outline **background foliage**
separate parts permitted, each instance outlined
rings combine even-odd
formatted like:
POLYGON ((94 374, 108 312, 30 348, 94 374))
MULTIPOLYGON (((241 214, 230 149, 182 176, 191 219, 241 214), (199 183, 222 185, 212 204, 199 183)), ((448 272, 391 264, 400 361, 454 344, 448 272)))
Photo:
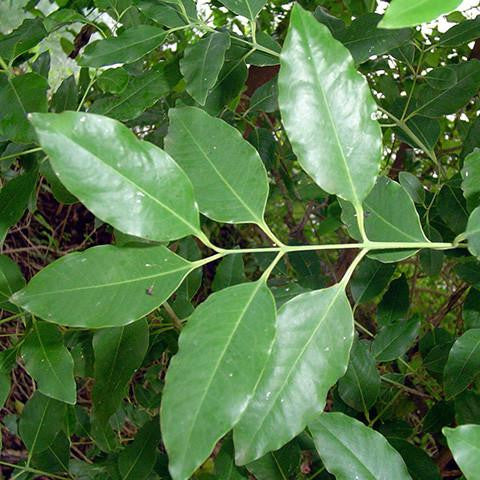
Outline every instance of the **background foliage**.
POLYGON ((195 3, 190 0, 3 0, 0 4, 0 333, 1 471, 5 478, 102 479, 401 479, 480 478, 480 150, 479 90, 480 80, 480 21, 475 8, 459 13, 459 1, 427 1, 413 9, 411 1, 393 0, 382 19, 375 0, 272 1, 230 0, 195 3), (447 20, 417 27, 446 13, 447 20))

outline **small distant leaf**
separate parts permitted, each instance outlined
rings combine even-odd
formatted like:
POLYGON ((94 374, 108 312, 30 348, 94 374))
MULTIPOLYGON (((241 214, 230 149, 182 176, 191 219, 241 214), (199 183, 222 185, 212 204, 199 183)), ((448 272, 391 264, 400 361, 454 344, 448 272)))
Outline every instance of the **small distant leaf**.
POLYGON ((380 389, 380 375, 376 368, 375 360, 371 353, 367 344, 361 341, 356 340, 353 345, 350 357, 350 361, 345 376, 340 379, 338 385, 338 392, 342 400, 351 407, 361 412, 367 411, 373 406, 377 399, 380 389))
POLYGON ((405 318, 410 306, 409 289, 408 282, 404 274, 401 277, 391 282, 391 283, 387 291, 383 296, 381 301, 378 306, 377 313, 377 323, 383 326, 392 324, 404 318, 405 318))
POLYGON ((193 45, 186 48, 184 56, 180 63, 180 69, 185 78, 187 91, 200 105, 205 105, 206 100, 208 95, 215 85, 224 62, 225 54, 230 45, 230 39, 228 34, 223 32, 215 32, 203 38, 193 45))
POLYGON ((60 258, 34 276, 27 286, 13 295, 12 301, 17 305, 45 320, 63 325, 91 328, 101 328, 126 325, 142 317, 162 304, 176 289, 184 278, 192 269, 193 265, 162 246, 141 248, 129 247, 120 248, 108 245, 91 248, 81 253, 72 253, 60 258))
POLYGON ((480 373, 480 329, 470 329, 455 341, 450 351, 444 372, 445 391, 448 399, 452 398, 459 394, 464 390, 477 378, 480 373))
POLYGON ((185 171, 194 185, 196 199, 203 214, 219 222, 236 223, 252 222, 261 224, 269 189, 266 171, 259 155, 252 145, 242 138, 240 132, 222 120, 212 117, 198 108, 188 107, 169 110, 170 123, 169 131, 165 141, 165 149, 185 171))
POLYGON ((352 312, 342 284, 338 284, 329 288, 302 294, 284 304, 278 314, 276 336, 272 351, 254 396, 238 424, 234 428, 234 439, 237 464, 245 464, 261 457, 269 451, 278 449, 302 431, 308 422, 324 409, 328 391, 346 371, 353 338, 353 321, 352 312))
POLYGON ((232 254, 225 257, 217 266, 214 279, 212 283, 212 290, 216 291, 238 284, 246 282, 247 280, 245 275, 243 257, 239 254, 232 254))
POLYGON ((162 44, 165 39, 166 35, 165 31, 158 27, 147 25, 138 25, 125 30, 116 37, 109 38, 95 41, 87 46, 78 62, 80 66, 99 67, 122 63, 131 63, 141 58, 162 44))
POLYGON ((64 426, 66 410, 66 405, 59 401, 43 395, 37 391, 33 395, 26 404, 20 417, 19 424, 19 430, 21 438, 31 455, 46 450, 54 441, 58 433, 64 426))
POLYGON ((443 433, 447 439, 447 443, 453 454, 455 460, 464 474, 467 480, 477 480, 480 469, 480 425, 463 425, 456 428, 444 428, 443 433))
POLYGON ((322 189, 359 206, 373 187, 380 166, 382 137, 379 124, 371 117, 377 109, 365 79, 356 71, 352 57, 343 45, 333 38, 327 27, 317 22, 311 14, 295 3, 292 11, 289 30, 282 52, 279 79, 279 102, 285 127, 295 153, 301 165, 322 189))
POLYGON ((273 296, 264 282, 260 281, 237 285, 213 294, 195 310, 181 334, 179 341, 179 352, 172 360, 167 374, 161 409, 161 421, 163 438, 169 457, 169 470, 174 480, 187 480, 211 453, 217 441, 237 423, 254 393, 270 351, 275 331, 275 306, 273 296))
MULTIPOLYGON (((17 291, 25 286, 25 281, 21 271, 17 264, 15 262, 5 255, 0 255, 0 309, 15 313, 19 311, 16 306, 9 302, 9 298, 17 291)), ((1 200, 1 193, 0 198, 1 200)))
POLYGON ((76 404, 76 386, 73 371, 74 366, 72 356, 65 346, 63 340, 63 336, 55 325, 40 321, 36 321, 33 325, 31 330, 26 337, 22 345, 22 355, 27 372, 35 379, 38 385, 38 390, 45 395, 58 400, 71 404, 76 404))
POLYGON ((233 12, 248 18, 251 20, 254 20, 256 16, 264 6, 267 0, 220 0, 220 2, 233 12))
POLYGON ((383 362, 395 360, 405 353, 412 345, 419 332, 420 326, 420 321, 415 317, 407 321, 401 321, 385 327, 378 333, 372 343, 372 352, 378 362, 383 362))
MULTIPOLYGON (((428 242, 420 223, 420 219, 411 198, 402 186, 386 177, 379 177, 374 188, 363 203, 365 218, 365 227, 368 240, 382 242, 428 242), (402 205, 402 215, 398 215, 398 205, 402 205)), ((353 206, 342 201, 342 219, 346 224, 351 235, 357 240, 361 240, 353 206)), ((369 257, 385 262, 391 262, 403 260, 416 253, 416 250, 397 250, 395 251, 385 251, 369 254, 369 257)))
POLYGON ((20 220, 26 209, 30 198, 34 190, 37 181, 38 173, 35 168, 16 177, 8 182, 0 191, 0 246, 2 246, 9 229, 20 220))
POLYGON ((407 0, 393 0, 390 4, 380 25, 383 28, 393 28, 391 29, 414 26, 434 20, 440 16, 449 13, 457 8, 462 2, 462 0, 421 0, 414 2, 407 0))
POLYGON ((418 178, 414 175, 409 172, 399 172, 399 181, 402 186, 408 193, 414 202, 422 205, 425 201, 425 191, 422 184, 418 178))
POLYGON ((323 413, 314 420, 310 422, 308 427, 312 435, 318 452, 327 470, 338 480, 381 480, 385 479, 394 480, 412 480, 400 455, 387 441, 381 434, 352 418, 341 413, 323 413))
POLYGON ((186 175, 166 153, 151 143, 140 140, 124 125, 110 118, 78 112, 65 112, 61 114, 34 114, 33 121, 40 143, 50 158, 54 171, 65 186, 97 216, 125 233, 151 240, 164 241, 176 239, 191 234, 199 234, 199 219, 193 196, 193 188, 186 175))
POLYGON ((383 291, 388 284, 396 268, 395 264, 385 264, 372 259, 364 258, 359 266, 355 271, 350 282, 350 286, 353 297, 358 304, 364 303, 373 299, 383 291))
POLYGON ((158 418, 154 418, 141 428, 135 437, 134 441, 128 445, 120 454, 118 458, 118 466, 122 480, 146 480, 154 468, 157 457, 157 449, 161 439, 160 432, 160 428, 158 418))

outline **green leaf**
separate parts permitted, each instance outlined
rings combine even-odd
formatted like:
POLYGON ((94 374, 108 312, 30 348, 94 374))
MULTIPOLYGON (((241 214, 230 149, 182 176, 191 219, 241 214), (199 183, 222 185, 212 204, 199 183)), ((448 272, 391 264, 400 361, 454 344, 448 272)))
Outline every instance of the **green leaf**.
POLYGON ((152 240, 165 241, 176 239, 191 234, 200 235, 198 212, 195 206, 192 186, 185 174, 167 154, 153 144, 137 139, 133 133, 119 122, 102 116, 77 112, 65 112, 61 114, 33 114, 33 121, 41 146, 49 156, 55 172, 67 189, 83 202, 95 215, 124 233, 152 240))
POLYGON ((480 394, 470 390, 466 390, 455 398, 454 407, 455 405, 455 418, 458 425, 475 423, 476 424, 480 424, 480 394))
POLYGON ((468 43, 477 39, 480 26, 480 18, 474 18, 476 19, 462 21, 460 24, 454 26, 441 35, 437 45, 444 47, 459 47, 468 44, 468 43))
POLYGON ((439 117, 445 115, 454 113, 465 105, 477 92, 480 86, 480 61, 476 60, 471 60, 457 65, 453 64, 448 67, 456 72, 457 81, 446 89, 442 90, 434 89, 427 85, 420 87, 416 93, 418 100, 415 109, 415 114, 430 117, 439 117))
MULTIPOLYGON (((218 478, 224 480, 245 480, 246 478, 236 467, 234 463, 234 455, 233 444, 230 438, 229 440, 223 443, 219 454, 215 459, 215 472, 218 478)), ((257 479, 261 480, 261 478, 257 479)))
POLYGON ((74 75, 72 75, 64 80, 59 87, 55 93, 52 98, 52 103, 53 111, 59 113, 68 110, 75 110, 77 106, 78 100, 78 91, 74 75))
POLYGON ((354 342, 350 357, 350 361, 345 376, 340 379, 338 385, 338 392, 342 400, 351 407, 361 412, 366 412, 375 404, 380 390, 380 375, 376 368, 375 360, 370 351, 368 345, 364 342, 357 340, 354 342))
POLYGON ((220 0, 220 2, 233 12, 248 18, 253 21, 257 15, 264 6, 267 0, 220 0))
POLYGON ((404 274, 399 278, 394 280, 390 285, 387 291, 383 296, 381 301, 378 306, 377 313, 377 323, 384 327, 405 318, 410 306, 409 289, 408 282, 404 274))
POLYGON ((275 332, 275 306, 273 296, 261 279, 257 282, 237 285, 213 294, 195 310, 181 334, 179 342, 179 351, 170 364, 167 374, 161 409, 161 419, 163 439, 170 459, 170 472, 174 480, 187 480, 193 472, 209 456, 217 441, 237 423, 254 392, 270 351, 275 332))
POLYGON ((372 118, 377 108, 365 80, 356 70, 349 52, 333 38, 327 27, 317 22, 313 16, 295 4, 291 14, 290 27, 282 52, 279 79, 279 102, 285 127, 295 153, 301 165, 321 188, 359 206, 373 187, 380 166, 382 139, 379 123, 372 118))
POLYGON ((385 264, 372 259, 364 258, 354 273, 350 282, 350 286, 353 298, 357 304, 365 303, 372 300, 382 292, 388 284, 396 268, 395 264, 385 264))
POLYGON ((133 374, 140 366, 147 351, 149 340, 149 332, 147 320, 143 319, 129 325, 116 328, 103 329, 95 332, 93 339, 93 347, 95 356, 94 373, 95 382, 92 393, 92 400, 95 419, 105 424, 115 412, 126 394, 128 382, 133 374))
POLYGON ((214 279, 212 283, 212 290, 217 291, 227 287, 246 282, 247 281, 244 270, 243 256, 240 254, 231 254, 222 259, 216 269, 214 279))
POLYGON ((215 85, 223 65, 226 51, 230 46, 230 39, 228 34, 224 32, 215 32, 201 39, 201 40, 185 49, 184 56, 180 62, 180 69, 185 78, 187 91, 200 105, 205 105, 207 97, 215 85))
POLYGON ((422 184, 418 178, 414 175, 409 172, 399 172, 399 181, 401 185, 408 193, 414 202, 420 204, 424 204, 425 200, 425 191, 422 184))
POLYGON ((157 0, 141 0, 136 6, 146 17, 161 25, 171 28, 180 27, 188 23, 188 20, 195 20, 197 19, 195 3, 191 0, 183 0, 176 2, 165 1, 159 4, 157 0), (188 18, 186 19, 179 5, 184 5, 188 18))
MULTIPOLYGON (((427 275, 432 276, 438 276, 441 272, 445 255, 443 251, 440 250, 424 249, 420 251, 419 256, 422 269, 427 275)), ((429 225, 427 225, 425 229, 427 235, 430 241, 437 242, 443 242, 442 235, 434 228, 429 225)))
POLYGON ((462 317, 464 325, 465 330, 473 328, 480 328, 480 291, 477 289, 472 287, 468 293, 463 304, 462 311, 462 317))
POLYGON ((51 445, 45 450, 37 453, 32 456, 32 465, 39 469, 48 472, 66 472, 69 470, 70 456, 70 442, 66 435, 63 431, 60 431, 55 438, 51 445))
MULTIPOLYGON (((423 232, 418 214, 411 198, 401 185, 385 177, 379 177, 374 188, 363 203, 365 218, 365 227, 368 240, 382 242, 428 242, 423 232), (402 205, 402 215, 398 215, 398 205, 402 205)), ((357 240, 361 240, 354 209, 352 205, 342 202, 342 219, 348 228, 350 235, 357 240)), ((397 250, 395 251, 385 251, 369 254, 370 257, 385 262, 393 262, 403 260, 415 254, 417 250, 397 250)))
MULTIPOLYGON (((16 314, 19 311, 17 307, 9 302, 11 295, 25 286, 25 281, 21 271, 18 265, 5 255, 0 255, 0 310, 5 310, 16 314)), ((1 200, 1 193, 0 198, 1 200)))
POLYGON ((470 329, 455 341, 450 351, 444 372, 445 391, 448 399, 455 397, 468 387, 468 385, 476 379, 480 373, 480 329, 470 329))
POLYGON ((358 421, 341 413, 324 413, 309 423, 309 429, 312 434, 316 448, 327 470, 338 480, 381 480, 385 479, 394 480, 412 480, 400 455, 387 441, 382 435, 358 421))
POLYGON ((259 458, 269 451, 278 449, 302 431, 308 422, 324 409, 328 390, 345 373, 353 340, 353 321, 352 312, 342 284, 338 284, 329 288, 306 293, 298 296, 283 305, 278 314, 276 336, 272 351, 255 394, 238 424, 234 427, 234 439, 237 464, 245 464, 259 458))
POLYGON ((47 112, 47 103, 46 92, 49 87, 47 79, 35 73, 29 73, 22 75, 16 76, 10 79, 4 74, 0 73, 0 135, 18 143, 27 144, 36 141, 35 133, 27 118, 27 114, 31 112, 47 112))
POLYGON ((130 78, 126 69, 122 68, 112 68, 104 71, 100 74, 97 80, 97 85, 102 91, 115 94, 119 94, 125 91, 129 82, 130 78))
POLYGON ((195 195, 200 211, 205 215, 219 222, 234 223, 251 223, 264 224, 263 215, 268 194, 268 184, 266 170, 257 151, 247 141, 242 138, 240 132, 221 120, 210 116, 199 108, 187 107, 169 110, 170 123, 169 131, 165 141, 165 149, 185 171, 194 185, 195 195))
POLYGON ((480 205, 480 149, 476 149, 465 158, 463 167, 461 173, 463 181, 462 184, 462 188, 464 196, 470 209, 472 209, 480 205))
POLYGON ((63 341, 63 337, 57 327, 46 322, 36 321, 25 338, 21 350, 26 370, 36 381, 40 392, 49 397, 71 404, 76 404, 76 386, 73 371, 74 366, 72 356, 65 346, 63 341))
POLYGON ((0 191, 0 246, 2 245, 8 232, 9 228, 16 224, 21 218, 28 205, 29 200, 35 188, 38 174, 37 169, 33 169, 16 177, 9 181, 0 191))
POLYGON ((154 418, 140 429, 133 442, 128 445, 120 454, 118 458, 118 464, 120 475, 122 480, 146 480, 152 471, 157 459, 157 448, 161 440, 159 423, 158 418, 154 418))
MULTIPOLYGON (((160 64, 153 69, 133 78, 128 81, 128 88, 125 87, 122 93, 116 96, 111 96, 103 97, 94 102, 89 111, 92 113, 102 114, 118 120, 125 121, 134 119, 141 115, 144 111, 153 105, 170 91, 171 85, 169 84, 164 66, 160 64)), ((111 89, 113 83, 109 83, 111 89)))
POLYGON ((378 28, 378 24, 382 17, 375 13, 370 13, 356 18, 348 28, 336 34, 336 38, 344 44, 349 50, 357 64, 361 64, 367 61, 371 56, 383 54, 391 50, 399 47, 409 41, 413 35, 413 31, 409 29, 398 30, 394 32, 378 28))
POLYGON ((125 30, 116 37, 109 38, 95 41, 87 46, 78 62, 82 66, 95 68, 105 66, 121 63, 131 63, 143 57, 150 52, 161 45, 165 41, 166 34, 164 30, 158 27, 147 25, 136 25, 125 30))
POLYGON ((439 67, 432 70, 425 76, 425 80, 432 88, 440 90, 444 90, 449 88, 454 85, 458 80, 456 70, 447 65, 446 67, 439 67))
POLYGON ((394 438, 389 438, 388 441, 401 455, 413 480, 441 480, 439 468, 430 456, 423 450, 402 439, 394 438))
POLYGON ((92 328, 101 328, 126 325, 144 316, 162 304, 176 289, 184 278, 195 266, 191 263, 186 261, 163 246, 141 248, 129 247, 120 248, 106 245, 91 248, 81 253, 68 254, 54 262, 34 276, 27 286, 13 295, 12 301, 26 310, 48 321, 69 326, 92 328))
POLYGON ((10 392, 11 386, 10 374, 2 370, 0 370, 0 408, 4 408, 3 407, 5 403, 8 398, 10 392))
POLYGON ((443 433, 447 439, 447 443, 453 454, 455 460, 464 474, 467 480, 474 480, 478 478, 478 473, 480 470, 480 425, 465 425, 455 428, 444 428, 443 433))
POLYGON ((398 28, 414 26, 434 20, 440 16, 449 13, 457 8, 462 2, 462 0, 420 0, 413 2, 409 0, 392 0, 379 27, 384 28, 398 28))
POLYGON ((404 354, 412 345, 419 332, 420 326, 420 321, 414 316, 411 320, 401 321, 385 326, 376 336, 372 343, 372 352, 378 362, 383 362, 395 360, 404 354))
POLYGON ((16 29, 8 35, 0 35, 0 56, 5 62, 9 63, 38 44, 42 40, 48 35, 41 19, 37 18, 35 19, 27 19, 16 29))
POLYGON ((54 442, 55 438, 64 425, 66 411, 65 404, 49 397, 43 395, 37 391, 33 395, 26 403, 19 421, 19 430, 21 438, 31 455, 44 451, 54 442))
POLYGON ((455 233, 459 234, 464 232, 466 228, 468 220, 468 211, 461 187, 461 178, 459 174, 457 174, 444 184, 437 198, 437 203, 436 205, 439 215, 449 229, 455 233))
POLYGON ((468 220, 465 236, 468 241, 468 248, 471 253, 478 258, 480 258, 480 205, 472 212, 468 220))

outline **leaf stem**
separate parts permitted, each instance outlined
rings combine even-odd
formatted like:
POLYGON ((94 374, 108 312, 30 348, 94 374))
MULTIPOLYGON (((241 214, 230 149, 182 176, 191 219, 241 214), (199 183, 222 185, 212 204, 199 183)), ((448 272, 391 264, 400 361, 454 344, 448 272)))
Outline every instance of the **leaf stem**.
POLYGON ((363 242, 366 243, 368 242, 368 239, 365 228, 364 216, 364 212, 363 207, 361 204, 355 204, 354 207, 355 209, 357 222, 360 234, 363 242))
POLYGON ((356 268, 365 255, 369 252, 369 249, 365 248, 359 253, 348 268, 342 279, 340 283, 341 283, 345 288, 348 283, 356 268))
POLYGON ((2 157, 0 157, 0 161, 6 160, 28 154, 37 152, 42 150, 42 148, 38 147, 34 147, 36 148, 29 149, 21 152, 15 153, 10 154, 2 157))

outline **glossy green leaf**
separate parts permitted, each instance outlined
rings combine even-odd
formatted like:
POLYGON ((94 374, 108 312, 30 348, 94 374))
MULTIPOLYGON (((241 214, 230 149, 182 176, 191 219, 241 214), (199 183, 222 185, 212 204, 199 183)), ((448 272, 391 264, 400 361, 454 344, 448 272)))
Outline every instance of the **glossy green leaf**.
POLYGON ((378 306, 377 311, 377 324, 384 326, 392 324, 404 318, 405 318, 410 306, 409 289, 408 282, 404 274, 402 276, 391 283, 387 291, 383 296, 381 301, 378 306))
POLYGON ((468 248, 471 253, 476 257, 480 258, 480 205, 472 212, 468 220, 465 236, 468 241, 468 248))
POLYGON ((386 326, 377 334, 372 343, 372 352, 378 362, 383 362, 395 360, 404 354, 412 345, 419 332, 420 326, 420 321, 414 317, 412 319, 398 322, 386 326))
POLYGON ((256 16, 264 6, 267 0, 220 0, 220 2, 233 12, 248 18, 251 20, 254 20, 256 16))
POLYGON ((251 97, 249 107, 249 111, 256 111, 273 112, 278 110, 278 93, 277 78, 273 78, 273 79, 259 87, 255 91, 251 97))
POLYGON ((180 63, 180 69, 185 78, 187 91, 200 105, 205 105, 207 97, 215 85, 223 65, 226 52, 230 45, 230 39, 228 34, 223 32, 215 32, 203 38, 196 43, 186 48, 184 56, 180 63))
POLYGON ((54 441, 58 433, 64 426, 66 410, 66 405, 59 401, 43 395, 37 391, 33 395, 28 401, 25 406, 19 421, 19 431, 21 438, 31 455, 46 450, 54 441))
POLYGON ((232 254, 225 257, 217 266, 214 279, 212 283, 212 290, 217 291, 227 287, 246 282, 247 280, 245 275, 243 257, 239 254, 232 254))
POLYGON ((66 435, 63 431, 60 431, 55 438, 51 445, 45 450, 37 453, 32 456, 32 465, 36 468, 46 472, 57 473, 61 473, 69 471, 70 455, 70 442, 66 435))
POLYGON ((356 303, 359 304, 367 302, 372 300, 382 292, 388 284, 395 270, 396 266, 393 264, 385 264, 372 259, 364 258, 354 273, 351 279, 350 284, 352 295, 356 303))
POLYGON ((341 413, 325 413, 320 415, 314 420, 310 422, 308 426, 314 440, 316 448, 327 470, 338 480, 381 480, 385 479, 394 480, 412 480, 400 455, 387 441, 381 434, 352 418, 341 413))
POLYGON ((443 433, 447 439, 447 443, 453 454, 455 460, 464 474, 467 480, 477 480, 480 469, 480 425, 465 425, 455 428, 444 428, 443 433))
POLYGON ((137 139, 133 133, 119 122, 102 116, 77 112, 65 112, 60 114, 33 115, 33 122, 41 145, 48 155, 55 172, 67 189, 83 202, 95 215, 125 233, 151 240, 164 241, 176 239, 193 233, 199 236, 199 225, 198 212, 195 206, 192 186, 185 174, 167 154, 153 144, 137 139))
POLYGON ((168 135, 165 140, 166 150, 185 171, 194 185, 195 195, 200 211, 205 215, 219 222, 236 223, 251 222, 261 224, 268 194, 268 182, 264 165, 254 147, 242 138, 240 132, 221 120, 210 116, 199 108, 187 107, 178 109, 171 109, 169 113, 170 123, 168 135))
POLYGON ((47 36, 47 32, 40 17, 33 19, 27 19, 16 29, 8 35, 0 35, 0 55, 4 61, 8 63, 37 45, 42 40, 47 36))
POLYGON ((425 202, 425 191, 423 186, 419 179, 414 175, 409 172, 399 172, 399 182, 403 188, 407 191, 410 196, 415 203, 422 204, 425 202))
POLYGON ((76 404, 76 386, 73 371, 74 366, 72 357, 70 353, 64 345, 63 336, 55 325, 40 321, 36 321, 23 342, 21 351, 27 372, 36 380, 39 391, 46 396, 71 404, 76 404))
POLYGON ((141 248, 129 247, 122 248, 106 245, 91 248, 81 253, 74 253, 64 256, 43 269, 30 281, 26 287, 13 295, 12 300, 15 304, 48 321, 69 326, 95 328, 126 325, 144 316, 162 304, 176 289, 184 278, 192 269, 193 265, 162 246, 141 248))
POLYGON ((118 458, 118 464, 120 475, 122 480, 146 480, 154 468, 157 457, 157 449, 161 439, 158 418, 154 418, 140 429, 133 442, 128 445, 120 454, 118 458))
POLYGON ((238 424, 234 427, 234 439, 237 464, 245 464, 259 458, 269 451, 278 449, 302 431, 308 422, 324 409, 328 390, 346 371, 353 338, 353 321, 352 312, 342 284, 338 284, 326 289, 305 293, 296 297, 283 305, 278 314, 276 336, 272 351, 255 394, 238 424))
POLYGON ((429 117, 438 117, 449 114, 454 113, 465 105, 477 92, 480 86, 480 61, 476 60, 472 60, 456 65, 452 65, 448 68, 455 70, 457 81, 446 89, 442 90, 432 89, 429 85, 419 88, 417 92, 417 96, 418 100, 415 109, 415 113, 421 115, 429 117))
POLYGON ((333 38, 327 27, 317 22, 313 16, 295 4, 291 14, 290 27, 282 52, 279 79, 279 100, 283 121, 294 151, 302 167, 323 189, 359 206, 373 187, 380 165, 382 137, 378 122, 372 118, 377 108, 365 80, 356 72, 353 60, 347 50, 333 38))
POLYGON ((464 163, 461 173, 463 181, 461 186, 469 208, 474 208, 480 205, 480 150, 476 149, 466 157, 464 163))
POLYGON ((47 99, 46 95, 48 87, 48 82, 46 78, 35 73, 29 73, 8 79, 5 74, 0 73, 0 135, 18 143, 28 144, 36 141, 35 133, 27 118, 27 114, 31 112, 47 112, 47 99))
POLYGON ((347 370, 345 376, 340 379, 338 385, 338 392, 342 400, 351 407, 361 412, 368 411, 375 403, 380 390, 380 375, 376 368, 375 360, 370 352, 368 344, 358 340, 356 340, 353 345, 347 370))
POLYGON ((445 391, 448 399, 452 398, 459 394, 464 390, 477 378, 480 373, 480 329, 470 329, 457 339, 452 347, 448 356, 448 360, 445 366, 444 375, 445 391))
POLYGON ((169 455, 169 469, 174 480, 186 480, 201 463, 209 456, 217 441, 231 429, 238 421, 255 391, 270 351, 275 332, 275 306, 273 296, 264 282, 260 281, 237 285, 213 294, 195 310, 181 334, 179 342, 179 352, 172 360, 167 374, 161 409, 161 419, 163 440, 169 455))
MULTIPOLYGON (((411 198, 401 185, 385 177, 379 177, 374 188, 363 203, 365 218, 365 228, 369 240, 383 242, 424 242, 428 241, 423 232, 418 214, 411 198), (402 215, 398 215, 398 205, 402 205, 402 215)), ((342 218, 353 238, 361 241, 353 206, 342 201, 342 218)), ((416 250, 398 250, 371 253, 369 257, 385 262, 400 261, 416 253, 416 250)))
POLYGON ((30 198, 35 188, 38 174, 37 170, 33 169, 18 176, 8 182, 0 191, 0 246, 2 246, 9 229, 20 220, 26 209, 30 198))
POLYGON ((95 355, 95 366, 94 376, 95 382, 92 393, 92 400, 95 418, 104 424, 114 414, 126 394, 128 382, 133 374, 140 366, 147 351, 149 340, 147 320, 140 320, 132 324, 123 327, 103 329, 95 332, 93 340, 93 347, 95 355))
POLYGON ((160 65, 138 76, 131 78, 128 82, 128 88, 125 87, 118 95, 103 97, 94 102, 89 112, 108 116, 118 120, 125 121, 134 119, 141 115, 145 110, 152 106, 169 92, 171 87, 168 81, 164 65, 160 65))
POLYGON ((359 64, 366 62, 371 56, 383 54, 408 42, 412 37, 413 31, 410 29, 402 29, 393 32, 385 29, 377 28, 382 16, 373 12, 356 18, 348 28, 338 33, 335 37, 339 40, 349 49, 356 63, 359 64))
POLYGON ((9 302, 9 298, 17 291, 25 286, 25 281, 21 271, 17 264, 15 262, 5 255, 0 255, 0 309, 12 312, 18 312, 18 308, 16 306, 9 302))
POLYGON ((409 0, 392 0, 380 25, 383 28, 398 28, 414 26, 434 20, 438 17, 454 10, 461 4, 461 0, 420 0, 413 2, 409 0))
POLYGON ((87 46, 78 62, 82 66, 95 67, 99 67, 121 63, 131 63, 141 58, 162 44, 165 39, 166 35, 165 31, 158 27, 147 25, 138 25, 125 30, 116 37, 109 38, 95 41, 87 46))
POLYGON ((135 6, 148 18, 161 25, 172 28, 183 26, 190 20, 196 20, 196 6, 194 0, 184 0, 171 2, 167 1, 160 3, 156 0, 142 0, 135 6), (188 18, 186 19, 180 5, 184 7, 188 18))

